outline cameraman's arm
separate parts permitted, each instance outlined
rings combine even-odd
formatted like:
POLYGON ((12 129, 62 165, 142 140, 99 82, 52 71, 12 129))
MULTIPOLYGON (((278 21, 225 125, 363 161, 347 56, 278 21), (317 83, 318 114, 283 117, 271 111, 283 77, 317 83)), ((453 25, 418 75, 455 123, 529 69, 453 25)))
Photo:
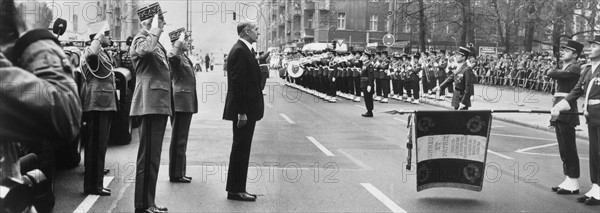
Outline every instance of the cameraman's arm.
POLYGON ((18 55, 20 68, 14 66, 0 55, 0 67, 0 92, 3 98, 0 102, 0 116, 2 120, 0 124, 0 138, 21 142, 34 143, 42 141, 71 142, 79 133, 81 122, 81 104, 77 91, 77 87, 72 77, 71 66, 64 52, 58 45, 53 35, 48 30, 36 30, 27 33, 17 41, 15 48, 21 48, 18 55))

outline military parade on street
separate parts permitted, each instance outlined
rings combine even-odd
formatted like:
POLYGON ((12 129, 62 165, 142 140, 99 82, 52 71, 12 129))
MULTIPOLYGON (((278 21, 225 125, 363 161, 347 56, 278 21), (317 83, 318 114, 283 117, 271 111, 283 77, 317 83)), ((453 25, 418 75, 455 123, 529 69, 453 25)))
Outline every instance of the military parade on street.
POLYGON ((521 1, 467 0, 433 1, 417 0, 279 0, 221 1, 202 0, 0 0, 0 213, 47 212, 125 212, 148 213, 185 212, 600 212, 600 27, 596 22, 600 0, 525 0, 521 1))

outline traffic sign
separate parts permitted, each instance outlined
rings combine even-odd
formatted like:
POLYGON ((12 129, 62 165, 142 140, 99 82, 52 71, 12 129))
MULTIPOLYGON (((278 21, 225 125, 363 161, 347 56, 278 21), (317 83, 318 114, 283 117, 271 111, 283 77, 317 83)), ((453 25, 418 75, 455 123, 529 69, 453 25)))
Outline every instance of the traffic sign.
POLYGON ((392 46, 394 44, 395 40, 395 39, 394 35, 390 34, 386 34, 383 38, 382 40, 384 45, 388 47, 392 46))

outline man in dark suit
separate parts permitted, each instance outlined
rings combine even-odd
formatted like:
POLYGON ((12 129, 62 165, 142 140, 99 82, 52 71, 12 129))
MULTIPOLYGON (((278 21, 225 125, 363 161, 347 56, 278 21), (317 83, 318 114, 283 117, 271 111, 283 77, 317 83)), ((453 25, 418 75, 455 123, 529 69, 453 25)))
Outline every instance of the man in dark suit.
POLYGON ((184 53, 188 50, 185 39, 185 34, 183 31, 178 40, 171 39, 173 46, 170 54, 169 61, 172 69, 173 99, 173 106, 174 112, 172 126, 172 134, 169 153, 169 176, 171 182, 186 183, 190 183, 193 178, 186 176, 186 152, 192 115, 198 112, 198 105, 196 89, 196 80, 192 62, 184 53))
POLYGON ((453 86, 454 90, 452 101, 452 106, 457 110, 467 110, 471 105, 471 101, 470 99, 473 94, 474 90, 474 81, 475 77, 470 67, 465 63, 467 58, 471 54, 470 50, 464 47, 460 47, 455 56, 457 64, 457 71, 448 76, 446 80, 439 86, 434 88, 432 92, 436 92, 440 90, 444 90, 446 87, 453 86))
POLYGON ((584 96, 584 102, 583 111, 587 121, 589 138, 589 152, 590 174, 592 186, 590 190, 583 196, 577 198, 577 201, 590 205, 600 205, 600 143, 600 36, 595 36, 594 40, 590 41, 589 56, 591 62, 582 66, 582 73, 577 83, 567 96, 553 107, 552 112, 553 119, 557 118, 561 111, 566 111, 570 110, 570 106, 575 103, 578 98, 584 96))
POLYGON ((82 71, 85 81, 80 94, 82 101, 84 121, 87 123, 86 134, 82 134, 82 140, 85 144, 85 160, 84 193, 105 196, 111 195, 110 189, 104 188, 103 182, 105 158, 109 140, 110 128, 113 115, 117 110, 116 89, 113 69, 114 63, 110 55, 102 48, 109 46, 111 42, 109 37, 108 24, 106 23, 101 30, 95 34, 90 35, 92 40, 91 45, 84 50, 83 55, 82 71))
MULTIPOLYGON (((556 186, 552 187, 552 191, 554 191, 558 194, 579 194, 579 186, 578 179, 580 175, 580 170, 579 161, 576 144, 576 140, 575 127, 580 124, 578 115, 574 114, 563 114, 558 116, 556 120, 551 120, 551 125, 555 127, 555 131, 559 148, 559 153, 563 162, 563 172, 566 177, 562 183, 556 186)), ((567 96, 577 83, 581 71, 581 67, 576 61, 585 45, 572 40, 568 40, 566 45, 561 46, 560 58, 563 63, 562 68, 549 69, 547 76, 557 81, 557 86, 554 95, 553 106, 567 96)), ((572 102, 570 112, 578 112, 577 102, 572 102)))
POLYGON ((233 131, 233 141, 228 172, 227 184, 226 189, 228 192, 227 198, 232 200, 249 201, 255 201, 257 196, 246 192, 246 181, 252 140, 256 122, 262 119, 264 112, 264 106, 261 83, 261 75, 259 65, 256 59, 256 53, 251 44, 257 41, 259 35, 257 25, 252 23, 244 22, 237 25, 237 32, 240 38, 232 48, 228 55, 227 76, 228 88, 224 110, 223 119, 232 121, 233 131))
POLYGON ((156 186, 157 178, 159 170, 163 139, 165 131, 168 116, 172 116, 171 95, 171 87, 170 70, 166 51, 159 41, 161 35, 165 24, 164 17, 160 14, 151 19, 146 20, 141 22, 142 28, 136 36, 130 49, 130 53, 136 73, 136 85, 132 100, 131 111, 130 116, 137 116, 141 123, 139 129, 140 143, 137 158, 136 172, 135 195, 134 203, 137 212, 166 212, 168 208, 156 206, 155 202, 156 186))

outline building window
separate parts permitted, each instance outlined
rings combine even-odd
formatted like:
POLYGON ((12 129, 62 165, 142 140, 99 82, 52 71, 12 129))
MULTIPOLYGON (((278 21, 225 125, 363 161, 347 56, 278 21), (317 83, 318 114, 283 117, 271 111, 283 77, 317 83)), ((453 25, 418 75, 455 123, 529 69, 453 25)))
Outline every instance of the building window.
POLYGON ((408 33, 411 32, 411 27, 408 21, 406 21, 405 24, 404 29, 404 33, 408 33))
POLYGON ((338 29, 341 29, 342 30, 346 29, 346 16, 344 12, 339 12, 338 15, 338 29))
POLYGON ((372 15, 370 19, 370 30, 373 31, 377 31, 378 29, 378 16, 376 15, 372 15))

